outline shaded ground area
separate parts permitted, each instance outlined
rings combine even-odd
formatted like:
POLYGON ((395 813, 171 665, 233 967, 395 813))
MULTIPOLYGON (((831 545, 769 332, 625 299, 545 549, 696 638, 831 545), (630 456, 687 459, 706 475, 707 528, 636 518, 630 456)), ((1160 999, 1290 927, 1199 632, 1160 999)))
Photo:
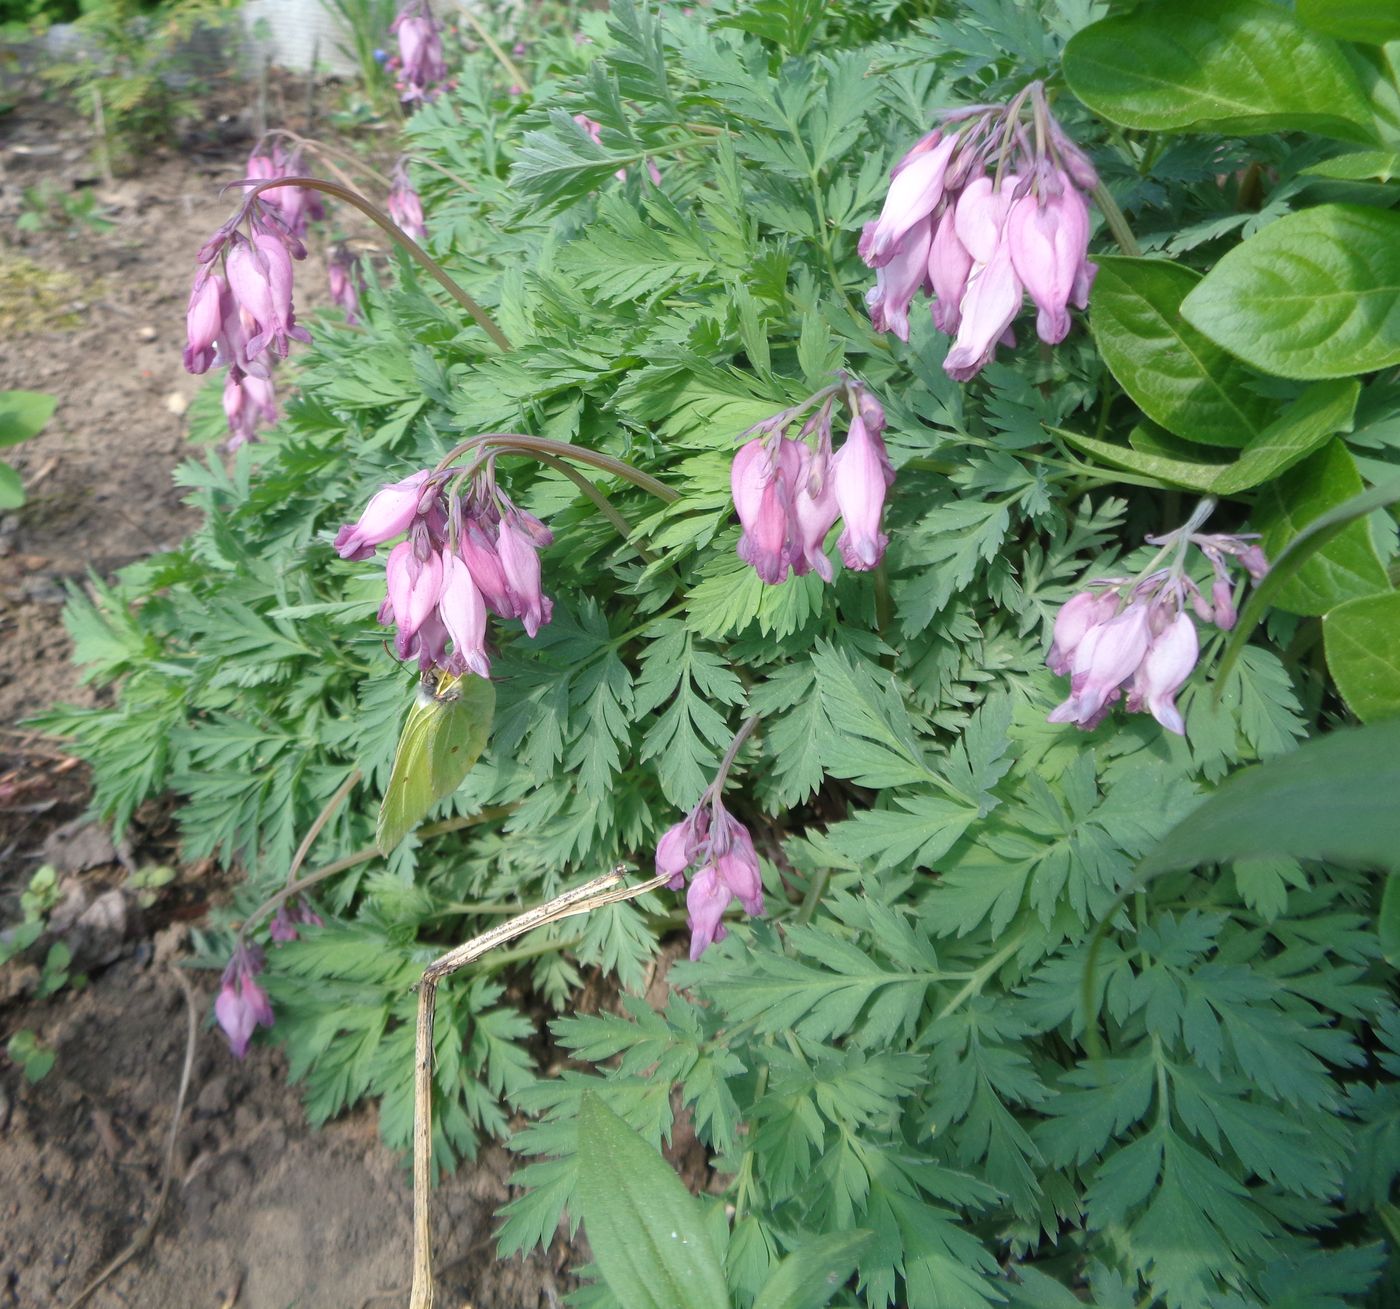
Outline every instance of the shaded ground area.
MULTIPOLYGON (((32 960, 0 967, 0 1309, 65 1305, 132 1239, 152 1214, 186 1043, 185 1002, 173 970, 186 955, 187 926, 225 891, 211 867, 183 867, 144 911, 121 891, 129 865, 179 861, 161 810, 143 812, 128 847, 77 821, 88 800, 83 767, 17 724, 57 699, 93 704, 94 692, 78 685, 60 615, 65 586, 176 544, 193 522, 170 472, 188 453, 186 411, 201 382, 180 368, 184 312, 194 251, 230 211, 218 185, 240 174, 249 143, 235 125, 204 144, 155 158, 141 176, 107 186, 94 176, 82 132, 48 108, 29 106, 0 118, 0 387, 53 391, 61 400, 55 418, 40 438, 3 452, 25 479, 30 503, 0 518, 0 930, 18 917, 18 896, 42 862, 57 863, 68 917, 83 926, 89 984, 39 999, 40 971, 32 960), (3 1051, 9 1036, 27 1028, 56 1056, 52 1070, 32 1087, 3 1051), (16 231, 36 188, 49 194, 47 223, 35 232, 16 231), (107 230, 65 218, 63 199, 90 196, 107 230)), ((197 976, 200 1028, 167 1208, 150 1249, 120 1271, 88 1303, 98 1309, 341 1309, 403 1303, 410 1269, 410 1190, 399 1161, 381 1146, 369 1111, 311 1132, 278 1054, 258 1047, 239 1065, 206 1024, 216 980, 197 976)), ((454 1309, 535 1309, 559 1304, 564 1257, 495 1263, 490 1215, 506 1197, 507 1156, 493 1148, 439 1190, 434 1214, 440 1303, 454 1309)))

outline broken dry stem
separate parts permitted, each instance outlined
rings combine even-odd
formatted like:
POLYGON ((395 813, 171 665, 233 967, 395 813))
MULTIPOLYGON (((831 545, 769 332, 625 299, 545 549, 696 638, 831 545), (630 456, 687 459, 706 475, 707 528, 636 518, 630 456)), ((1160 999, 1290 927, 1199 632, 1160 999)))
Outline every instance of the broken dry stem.
POLYGON ((441 956, 426 968, 419 983, 415 1062, 415 1110, 413 1139, 414 1211, 414 1253, 410 1309, 432 1309, 434 1298, 431 1249, 430 1198, 432 1125, 431 1120, 432 1063, 436 988, 442 979, 478 960, 488 952, 540 926, 636 897, 665 885, 670 875, 659 875, 634 886, 620 886, 626 871, 620 867, 558 896, 502 924, 441 956))

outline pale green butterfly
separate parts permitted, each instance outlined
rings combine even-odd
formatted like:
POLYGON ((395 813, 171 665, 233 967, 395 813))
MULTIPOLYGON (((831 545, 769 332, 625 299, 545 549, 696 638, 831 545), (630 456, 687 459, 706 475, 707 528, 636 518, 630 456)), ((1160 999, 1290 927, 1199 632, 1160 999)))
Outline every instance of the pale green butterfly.
POLYGON ((376 843, 381 852, 388 853, 419 823, 436 803, 455 792, 484 749, 492 726, 496 695, 492 682, 469 673, 459 677, 436 670, 424 673, 399 739, 389 781, 379 812, 376 843))

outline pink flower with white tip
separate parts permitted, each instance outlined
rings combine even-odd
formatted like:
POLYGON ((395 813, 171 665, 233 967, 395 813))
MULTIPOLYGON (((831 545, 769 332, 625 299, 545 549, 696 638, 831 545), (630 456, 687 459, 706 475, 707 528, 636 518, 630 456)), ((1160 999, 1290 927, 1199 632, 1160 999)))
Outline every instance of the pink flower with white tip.
POLYGON ((1226 560, 1235 559, 1256 583, 1267 571, 1267 560, 1248 535, 1204 534, 1198 530, 1215 506, 1207 498, 1180 530, 1146 539, 1160 551, 1137 578, 1101 579, 1066 602, 1056 617, 1047 664, 1053 673, 1070 676, 1070 696, 1049 714, 1050 723, 1073 723, 1086 731, 1096 727, 1120 699, 1129 712, 1147 711, 1167 730, 1184 736, 1186 726, 1174 699, 1199 660, 1199 635, 1187 606, 1202 620, 1229 631, 1236 621, 1234 586, 1226 560), (1185 568, 1191 547, 1203 554, 1216 574, 1208 599, 1185 568))

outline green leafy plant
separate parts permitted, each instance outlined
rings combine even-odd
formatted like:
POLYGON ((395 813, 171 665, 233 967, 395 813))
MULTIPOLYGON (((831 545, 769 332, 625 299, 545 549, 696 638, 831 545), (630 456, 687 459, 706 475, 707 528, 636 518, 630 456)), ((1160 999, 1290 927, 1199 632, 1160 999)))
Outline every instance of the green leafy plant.
POLYGON ((432 1162, 444 1170, 501 1135, 523 1159, 498 1238, 503 1258, 583 1222, 598 1264, 575 1304, 848 1305, 1342 1306, 1393 1297, 1391 1189, 1400 1173, 1400 1028, 1392 990, 1400 911, 1376 866, 1394 822, 1387 751, 1400 676, 1389 657, 1400 418, 1386 262, 1400 121, 1393 54, 1349 32, 1386 29, 1382 5, 1312 24, 1318 5, 1146 3, 1102 19, 1084 4, 969 1, 927 18, 906 5, 714 4, 689 15, 619 1, 536 43, 523 94, 488 50, 405 128, 432 264, 397 256, 370 275, 358 328, 317 317, 282 421, 227 460, 213 451, 178 472, 203 523, 183 546, 74 593, 65 616, 79 661, 114 703, 44 716, 93 767, 96 808, 124 826, 148 796, 174 792, 186 855, 240 865, 248 879, 208 937, 232 998, 262 999, 316 1122, 374 1096, 385 1140, 403 1150, 412 1135, 415 985, 430 959, 621 861, 649 864, 675 830, 724 812, 752 836, 764 914, 723 920, 728 936, 667 970, 665 998, 650 1004, 658 952, 683 919, 670 892, 554 920, 439 987, 431 1044, 432 1162), (948 337, 915 312, 907 342, 871 327, 860 231, 880 213, 892 166, 951 108, 1032 143, 1054 121, 1094 165, 1096 284, 1064 340, 1003 343, 968 382, 947 374, 948 337), (499 610, 481 649, 495 691, 400 666, 372 621, 386 575, 333 533, 418 469, 424 553, 498 491, 554 534, 539 553, 554 615, 531 634, 499 610), (810 401, 787 432, 836 395, 879 397, 892 468, 882 564, 764 582, 738 550, 731 468, 755 427, 810 401), (1169 714, 1086 711, 1044 661, 1070 597, 1112 598, 1115 619, 1168 583, 1215 617, 1169 714), (707 1151, 706 1199, 690 1198, 655 1151, 685 1125, 707 1151), (322 920, 271 939, 251 997, 253 934, 304 895, 322 920), (1274 561, 1250 592, 1202 551, 1228 548, 1274 561), (533 1004, 549 1007, 563 1072, 538 1074, 533 1004), (576 989, 606 974, 617 1004, 575 1013, 576 989), (1335 296, 1300 271, 1311 244, 1340 289, 1335 296), (1325 832, 1343 794, 1355 849, 1325 832))
MULTIPOLYGON (((45 393, 24 391, 0 391, 0 448, 13 445, 37 435, 48 422, 57 406, 57 397, 45 393)), ((18 474, 11 465, 0 460, 0 509, 18 508, 25 503, 24 489, 18 474)))
POLYGON ((43 1045, 35 1033, 28 1029, 21 1029, 11 1036, 6 1045, 6 1053, 22 1070, 27 1081, 31 1084, 39 1082, 51 1071, 55 1061, 55 1053, 43 1045))
POLYGON ((238 0, 167 0, 154 6, 138 0, 84 0, 81 14, 73 25, 79 51, 74 59, 57 62, 45 70, 46 79, 73 93, 79 111, 94 124, 99 162, 107 169, 122 169, 133 165, 147 148, 170 141, 178 121, 197 112, 201 90, 198 80, 190 76, 187 42, 200 29, 218 29, 236 15, 238 0))

